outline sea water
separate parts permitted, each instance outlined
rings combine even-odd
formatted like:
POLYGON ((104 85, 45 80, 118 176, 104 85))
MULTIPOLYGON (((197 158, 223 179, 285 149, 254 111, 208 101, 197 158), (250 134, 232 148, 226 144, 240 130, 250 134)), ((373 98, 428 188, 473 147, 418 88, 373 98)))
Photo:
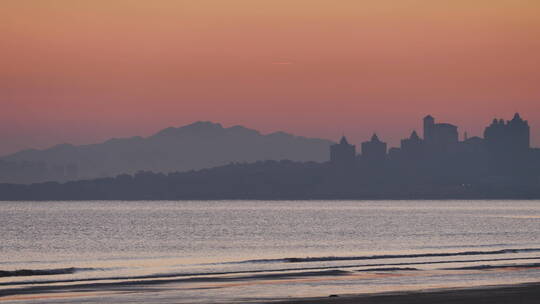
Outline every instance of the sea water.
POLYGON ((0 202, 0 301, 35 302, 160 302, 260 302, 286 298, 436 288, 464 287, 540 281, 540 201, 421 201, 81 201, 59 202, 0 202))

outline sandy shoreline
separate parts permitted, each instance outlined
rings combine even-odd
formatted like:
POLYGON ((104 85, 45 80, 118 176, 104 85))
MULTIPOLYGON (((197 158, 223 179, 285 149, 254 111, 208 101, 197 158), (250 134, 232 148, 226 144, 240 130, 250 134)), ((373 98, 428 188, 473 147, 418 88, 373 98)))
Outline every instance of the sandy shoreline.
MULTIPOLYGON (((505 303, 527 304, 540 303, 540 282, 523 284, 498 286, 496 285, 466 288, 432 289, 410 291, 388 292, 379 293, 331 295, 323 297, 281 299, 233 298, 227 299, 224 303, 306 304, 351 304, 355 303, 370 304, 403 304, 407 303, 426 304, 474 303, 507 304, 505 303)), ((118 293, 119 289, 111 289, 106 287, 86 290, 69 289, 52 292, 44 290, 27 290, 15 294, 0 296, 0 302, 21 301, 25 303, 55 303, 59 303, 68 298, 71 303, 96 302, 91 300, 103 300, 123 303, 205 303, 203 299, 194 298, 186 302, 181 295, 173 295, 157 300, 152 296, 135 299, 127 299, 122 296, 122 292, 118 293)), ((135 287, 131 292, 146 292, 135 287)), ((218 299, 217 303, 221 303, 218 299)))
POLYGON ((345 295, 338 295, 321 298, 309 298, 268 302, 266 303, 301 304, 324 304, 328 303, 333 304, 351 304, 355 303, 370 304, 399 304, 403 303, 428 304, 472 303, 509 304, 532 304, 540 303, 540 283, 529 283, 528 284, 497 286, 492 286, 468 288, 444 289, 403 292, 395 292, 371 294, 345 295))

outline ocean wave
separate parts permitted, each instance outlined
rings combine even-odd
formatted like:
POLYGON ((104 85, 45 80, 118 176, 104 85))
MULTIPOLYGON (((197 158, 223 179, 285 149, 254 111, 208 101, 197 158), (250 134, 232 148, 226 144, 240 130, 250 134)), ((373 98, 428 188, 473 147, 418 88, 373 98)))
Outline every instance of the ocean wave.
POLYGON ((81 283, 85 280, 77 281, 73 281, 71 285, 61 285, 31 286, 0 290, 0 297, 31 292, 41 292, 59 290, 67 288, 75 288, 82 289, 93 288, 97 290, 107 287, 124 286, 156 285, 170 283, 193 282, 228 282, 242 280, 284 280, 293 278, 310 277, 335 276, 340 276, 350 274, 350 272, 341 270, 323 270, 321 271, 309 271, 282 273, 273 273, 251 274, 241 276, 229 277, 195 277, 175 278, 143 280, 137 280, 113 282, 103 282, 81 283))
POLYGON ((85 271, 91 271, 96 269, 94 268, 79 268, 72 267, 68 268, 44 269, 23 269, 10 271, 4 270, 0 270, 0 277, 9 277, 30 276, 42 276, 53 275, 72 274, 76 272, 85 271))
POLYGON ((452 245, 447 245, 429 246, 425 246, 415 247, 418 249, 435 249, 464 248, 477 248, 496 247, 500 247, 521 246, 526 245, 528 244, 520 243, 496 243, 494 244, 479 244, 475 245, 471 244, 461 245, 456 244, 452 245))
POLYGON ((418 268, 408 267, 388 267, 384 268, 371 268, 367 269, 357 270, 359 272, 372 272, 370 271, 379 272, 383 272, 402 271, 419 271, 419 269, 418 268))
POLYGON ((337 261, 345 261, 368 260, 388 259, 411 258, 440 257, 468 256, 477 255, 495 255, 517 253, 536 252, 540 252, 540 248, 521 248, 519 249, 506 249, 487 251, 472 251, 452 252, 430 253, 408 254, 392 254, 382 255, 360 256, 344 256, 308 257, 294 257, 278 259, 270 259, 250 260, 235 262, 238 263, 271 263, 275 262, 296 263, 316 262, 337 261))
POLYGON ((422 269, 411 268, 410 266, 463 263, 493 262, 527 260, 540 260, 540 257, 525 257, 523 258, 506 258, 484 259, 444 261, 428 261, 406 262, 368 264, 361 264, 326 266, 302 267, 271 269, 243 270, 235 271, 213 272, 170 273, 159 273, 146 275, 130 276, 109 276, 89 278, 84 278, 57 280, 52 280, 5 282, 0 282, 0 286, 27 285, 44 285, 54 283, 77 283, 90 282, 109 281, 131 281, 136 280, 140 285, 153 280, 163 283, 169 281, 173 282, 190 281, 212 281, 234 280, 239 278, 249 276, 252 278, 267 276, 273 273, 283 273, 278 275, 282 276, 286 273, 299 275, 298 271, 311 272, 315 271, 322 272, 327 271, 326 275, 331 274, 333 270, 335 275, 347 273, 342 269, 361 268, 367 268, 365 269, 354 270, 359 272, 378 271, 410 271, 415 270, 419 271, 422 269), (232 277, 223 277, 221 276, 240 275, 232 277))
POLYGON ((444 268, 444 270, 486 270, 495 269, 522 268, 538 268, 540 267, 540 263, 531 263, 527 264, 520 264, 498 265, 481 265, 469 266, 453 268, 444 268))

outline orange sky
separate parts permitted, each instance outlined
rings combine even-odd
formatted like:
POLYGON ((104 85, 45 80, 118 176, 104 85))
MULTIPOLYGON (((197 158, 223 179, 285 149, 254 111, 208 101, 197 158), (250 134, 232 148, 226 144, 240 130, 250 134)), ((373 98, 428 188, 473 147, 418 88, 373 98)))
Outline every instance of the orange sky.
POLYGON ((374 131, 394 145, 414 128, 419 128, 421 118, 428 112, 443 121, 454 123, 471 135, 481 135, 483 128, 495 116, 508 119, 518 110, 532 125, 533 144, 540 145, 540 0, 287 0, 106 0, 2 0, 0 17, 0 155, 29 147, 40 148, 63 142, 90 143, 113 137, 147 135, 167 126, 178 126, 198 120, 221 122, 226 126, 240 124, 267 132, 281 130, 301 135, 337 139, 344 131, 356 144, 374 131))

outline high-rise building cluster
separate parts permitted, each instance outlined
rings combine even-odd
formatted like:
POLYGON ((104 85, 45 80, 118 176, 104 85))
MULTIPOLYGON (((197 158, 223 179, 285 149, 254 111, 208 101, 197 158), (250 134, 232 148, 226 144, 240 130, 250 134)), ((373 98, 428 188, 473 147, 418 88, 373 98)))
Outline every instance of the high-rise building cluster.
POLYGON ((387 150, 387 144, 379 139, 375 133, 369 141, 361 143, 361 152, 356 155, 356 147, 348 142, 344 135, 340 142, 330 147, 330 160, 333 165, 341 167, 372 166, 388 162, 408 162, 438 160, 443 160, 458 155, 465 157, 472 155, 476 157, 485 157, 498 160, 523 157, 528 155, 533 151, 530 147, 530 128, 527 121, 522 119, 517 112, 511 120, 494 119, 492 123, 484 129, 484 137, 468 137, 465 132, 463 140, 459 140, 458 126, 447 123, 437 123, 434 117, 427 115, 423 120, 423 139, 414 130, 408 138, 401 140, 400 147, 394 147, 387 150))

